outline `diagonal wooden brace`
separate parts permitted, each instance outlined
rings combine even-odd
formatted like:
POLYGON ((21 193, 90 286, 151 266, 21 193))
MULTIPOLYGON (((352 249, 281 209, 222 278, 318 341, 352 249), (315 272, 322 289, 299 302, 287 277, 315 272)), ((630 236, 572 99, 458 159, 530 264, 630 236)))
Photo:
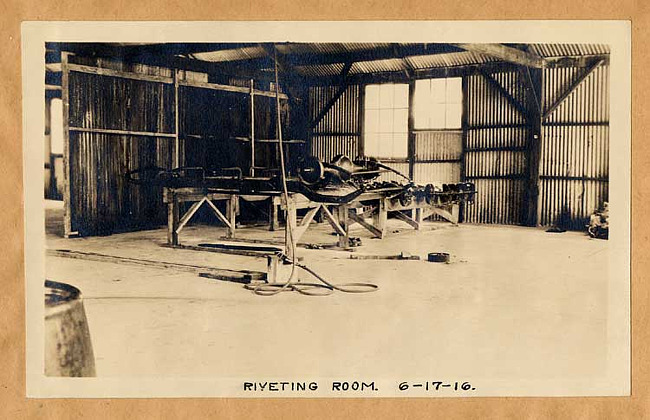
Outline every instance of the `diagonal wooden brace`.
POLYGON ((231 223, 219 210, 211 201, 206 198, 204 198, 205 202, 207 202, 210 207, 221 222, 224 223, 229 230, 233 228, 232 224, 231 223))
POLYGON ((414 228, 414 229, 419 230, 420 228, 420 223, 400 211, 396 211, 394 214, 397 218, 405 222, 414 228))
POLYGON ((322 205, 319 205, 309 210, 307 214, 303 217, 299 224, 295 229, 293 235, 294 240, 297 244, 301 237, 306 231, 317 213, 321 209, 322 205))
POLYGON ((378 238, 382 238, 383 235, 382 231, 370 223, 367 222, 363 217, 363 215, 358 215, 352 211, 349 214, 349 218, 354 222, 359 223, 363 227, 369 231, 378 238))
POLYGON ((205 201, 208 201, 207 197, 203 197, 200 201, 193 203, 189 210, 185 213, 176 227, 175 232, 178 236, 184 227, 190 220, 205 201))
POLYGON ((322 208, 324 216, 336 232, 337 234, 345 236, 346 234, 345 230, 340 226, 338 222, 332 214, 327 208, 327 206, 323 205, 322 208))

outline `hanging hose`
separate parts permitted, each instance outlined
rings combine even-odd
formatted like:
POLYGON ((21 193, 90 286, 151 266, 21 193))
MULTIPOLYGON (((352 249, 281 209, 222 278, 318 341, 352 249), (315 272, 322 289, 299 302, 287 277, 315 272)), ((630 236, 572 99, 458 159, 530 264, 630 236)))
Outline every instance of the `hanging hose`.
MULTIPOLYGON (((284 159, 283 137, 282 132, 281 113, 279 91, 279 84, 277 55, 277 51, 274 47, 274 56, 275 94, 276 104, 278 144, 280 159, 280 173, 282 184, 282 194, 285 201, 285 205, 288 210, 290 197, 288 192, 286 170, 284 159)), ((295 242, 293 236, 292 224, 290 220, 290 212, 287 211, 286 224, 285 249, 291 246, 291 255, 295 257, 291 260, 291 271, 288 280, 284 283, 276 283, 257 286, 254 290, 256 294, 268 296, 277 294, 289 288, 292 284, 294 278, 296 265, 295 256, 296 248, 295 242)))
MULTIPOLYGON (((272 296, 285 291, 296 291, 304 295, 317 296, 324 296, 332 294, 334 290, 349 293, 364 293, 378 290, 378 285, 367 283, 351 283, 336 285, 329 282, 305 265, 296 262, 296 244, 294 240, 290 212, 287 211, 285 243, 285 249, 291 248, 291 260, 284 254, 279 255, 282 261, 291 263, 291 271, 288 280, 283 283, 274 283, 251 286, 247 285, 246 289, 252 289, 255 294, 263 296, 272 296), (294 281, 296 267, 303 269, 323 283, 302 283, 294 281)), ((290 199, 287 184, 287 177, 284 159, 283 141, 281 115, 279 91, 279 85, 277 51, 274 47, 275 96, 276 100, 278 145, 280 157, 280 172, 285 205, 288 211, 290 199)))

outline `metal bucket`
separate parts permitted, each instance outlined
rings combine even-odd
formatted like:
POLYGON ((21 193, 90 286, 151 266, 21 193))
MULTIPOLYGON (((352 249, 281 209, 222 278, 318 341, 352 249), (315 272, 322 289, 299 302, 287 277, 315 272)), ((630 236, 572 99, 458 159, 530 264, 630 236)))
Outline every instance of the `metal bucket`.
POLYGON ((45 344, 44 355, 46 376, 75 377, 90 377, 95 376, 95 362, 87 320, 80 291, 71 285, 45 280, 45 320, 44 324, 45 344))

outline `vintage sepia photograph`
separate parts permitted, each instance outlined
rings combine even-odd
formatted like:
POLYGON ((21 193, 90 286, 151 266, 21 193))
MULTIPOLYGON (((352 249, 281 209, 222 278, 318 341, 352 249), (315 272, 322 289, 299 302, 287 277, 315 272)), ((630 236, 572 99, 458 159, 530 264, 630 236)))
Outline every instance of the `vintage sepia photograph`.
POLYGON ((628 25, 620 22, 537 22, 289 22, 137 23, 28 23, 23 26, 27 312, 27 395, 43 397, 428 397, 629 395, 630 42, 628 25))

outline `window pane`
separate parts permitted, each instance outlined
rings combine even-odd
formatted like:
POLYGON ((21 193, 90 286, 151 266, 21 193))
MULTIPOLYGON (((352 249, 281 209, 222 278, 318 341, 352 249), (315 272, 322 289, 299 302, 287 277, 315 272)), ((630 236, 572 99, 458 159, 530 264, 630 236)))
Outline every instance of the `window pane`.
POLYGON ((446 79, 431 79, 431 86, 433 101, 435 103, 444 103, 446 98, 446 79))
POLYGON ((397 109, 394 111, 393 122, 393 131, 395 132, 404 133, 408 132, 408 109, 397 109))
POLYGON ((447 78, 446 95, 446 102, 449 103, 458 104, 462 103, 462 78, 447 78))
POLYGON ((378 110, 370 109, 366 111, 365 115, 364 128, 365 132, 373 133, 379 131, 379 115, 380 111, 378 110))
POLYGON ((451 129, 456 128, 461 128, 462 106, 461 104, 448 104, 446 111, 446 127, 451 129))
POLYGON ((415 94, 417 95, 419 94, 423 96, 428 96, 430 92, 430 79, 420 79, 415 81, 415 94))
POLYGON ((379 135, 375 133, 367 133, 364 135, 365 141, 364 145, 365 151, 365 156, 379 156, 379 135))
POLYGON ((379 132, 386 133, 393 131, 393 110, 389 109, 382 109, 380 111, 379 132))
POLYGON ((378 157, 392 157, 392 151, 393 133, 380 133, 379 138, 378 157))
POLYGON ((394 87, 394 108, 408 108, 408 101, 409 89, 408 84, 395 84, 394 87))
POLYGON ((394 90, 392 84, 381 84, 380 87, 380 108, 385 109, 393 107, 394 101, 394 90))
POLYGON ((425 129, 430 127, 429 112, 428 107, 420 106, 414 103, 414 129, 425 129))
POLYGON ((445 128, 446 125, 445 104, 436 104, 432 107, 431 122, 431 128, 445 128))
POLYGON ((408 137, 407 133, 395 133, 393 139, 393 145, 392 156, 398 158, 403 158, 407 157, 408 151, 407 152, 408 137))
POLYGON ((379 109, 379 85, 367 85, 365 92, 365 105, 366 109, 379 109))
POLYGON ((430 111, 430 99, 431 99, 428 80, 417 80, 416 82, 413 106, 414 120, 414 128, 428 128, 428 115, 430 111))

